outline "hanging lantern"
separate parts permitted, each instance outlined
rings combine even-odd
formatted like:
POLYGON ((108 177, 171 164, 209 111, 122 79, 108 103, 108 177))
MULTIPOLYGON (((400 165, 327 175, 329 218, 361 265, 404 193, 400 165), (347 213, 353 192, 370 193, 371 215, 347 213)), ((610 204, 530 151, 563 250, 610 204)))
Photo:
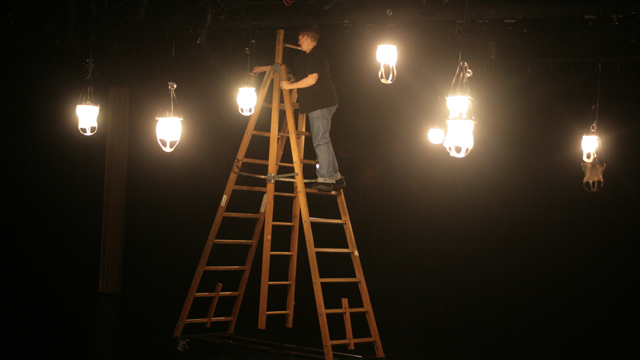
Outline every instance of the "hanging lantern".
POLYGON ((396 68, 395 66, 397 61, 398 55, 396 46, 392 45, 379 45, 377 48, 376 57, 378 62, 380 62, 381 66, 379 73, 379 78, 382 83, 387 84, 391 84, 396 78, 396 68), (385 69, 385 65, 389 68, 388 75, 385 69))
POLYGON ((157 140, 162 149, 166 152, 172 152, 178 144, 180 140, 182 131, 182 117, 174 116, 174 107, 173 102, 176 101, 176 107, 177 105, 177 99, 174 91, 177 86, 174 82, 169 82, 170 98, 170 107, 167 112, 167 116, 162 117, 158 116, 156 118, 158 121, 156 128, 157 140))
POLYGON ((239 108, 240 113, 245 116, 249 116, 253 114, 257 101, 257 96, 255 87, 240 87, 237 97, 237 101, 239 108))
POLYGON ((583 186, 586 191, 595 192, 601 189, 603 185, 603 174, 606 164, 599 163, 598 160, 596 151, 599 145, 599 139, 596 133, 596 123, 591 125, 590 131, 588 134, 583 136, 582 141, 583 159, 582 168, 584 173, 583 186))
POLYGON ((100 106, 89 103, 87 104, 81 104, 77 105, 76 109, 76 113, 79 119, 78 126, 79 130, 82 134, 86 136, 90 136, 96 133, 98 125, 97 122, 97 118, 98 117, 100 106))
POLYGON ((93 104, 92 68, 95 67, 91 58, 87 62, 87 66, 89 74, 85 80, 88 80, 88 86, 81 93, 79 101, 76 107, 76 113, 78 117, 78 128, 81 134, 86 136, 90 136, 96 133, 98 125, 97 122, 97 118, 100 108, 98 104, 93 104))
POLYGON ((446 104, 449 111, 449 116, 447 121, 447 132, 445 137, 443 130, 436 128, 430 129, 428 136, 430 141, 435 144, 442 144, 453 157, 461 158, 466 156, 474 146, 473 130, 476 123, 473 119, 471 104, 471 99, 468 95, 468 83, 467 79, 472 75, 472 71, 468 67, 467 63, 460 61, 450 92, 457 95, 449 95, 446 99, 446 104), (456 88, 454 88, 457 82, 456 88))

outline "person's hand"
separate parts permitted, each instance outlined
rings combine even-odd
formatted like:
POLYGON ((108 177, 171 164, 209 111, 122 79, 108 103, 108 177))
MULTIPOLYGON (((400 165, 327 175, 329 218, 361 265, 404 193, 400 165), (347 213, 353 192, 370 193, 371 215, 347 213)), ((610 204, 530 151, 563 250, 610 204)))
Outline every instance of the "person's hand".
POLYGON ((280 81, 280 86, 282 89, 289 90, 294 88, 291 82, 287 81, 280 81))
POLYGON ((257 74, 262 72, 266 72, 269 68, 269 66, 255 66, 252 72, 253 74, 257 74))

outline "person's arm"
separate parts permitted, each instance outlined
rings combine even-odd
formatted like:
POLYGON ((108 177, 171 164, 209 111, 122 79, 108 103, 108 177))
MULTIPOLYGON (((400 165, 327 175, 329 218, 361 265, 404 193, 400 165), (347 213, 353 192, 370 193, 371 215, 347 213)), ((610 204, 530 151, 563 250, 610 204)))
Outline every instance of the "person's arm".
POLYGON ((318 80, 318 73, 312 73, 314 74, 309 74, 308 76, 301 80, 296 82, 282 81, 280 83, 281 88, 284 89, 293 89, 306 88, 311 86, 315 84, 318 80))

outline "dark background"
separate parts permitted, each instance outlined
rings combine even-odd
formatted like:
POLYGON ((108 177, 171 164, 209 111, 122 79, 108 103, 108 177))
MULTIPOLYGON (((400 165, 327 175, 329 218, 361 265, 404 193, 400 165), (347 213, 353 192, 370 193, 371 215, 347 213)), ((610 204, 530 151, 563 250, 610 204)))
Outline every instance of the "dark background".
MULTIPOLYGON (((147 1, 67 1, 54 4, 12 4, 5 12, 4 156, 5 290, 11 343, 27 357, 65 354, 66 358, 158 358, 171 353, 171 336, 226 183, 248 118, 239 115, 235 100, 238 84, 248 64, 245 49, 254 38, 256 65, 273 64, 276 29, 285 28, 286 43, 295 44, 298 25, 315 21, 321 28, 320 46, 328 56, 341 105, 333 118, 332 138, 341 171, 348 183, 345 194, 385 353, 389 359, 414 358, 636 358, 638 354, 638 162, 640 66, 638 6, 632 2, 558 1, 470 1, 467 10, 463 1, 297 1, 289 8, 281 1, 147 1), (123 289, 122 295, 98 295, 108 97, 110 85, 131 88, 123 289), (443 147, 428 143, 425 132, 436 124, 445 128, 446 109, 443 102, 455 73, 459 51, 475 73, 469 80, 477 121, 474 150, 464 159, 451 158, 443 147), (603 190, 590 194, 582 188, 580 140, 595 118, 598 76, 600 80, 598 133, 603 143, 598 155, 606 164, 603 190), (162 152, 155 139, 155 116, 165 100, 170 79, 179 84, 176 93, 185 121, 181 142, 173 153, 162 152), (96 66, 93 75, 96 96, 101 106, 98 132, 89 138, 78 133, 75 106, 87 72, 83 66, 91 50, 96 66), (398 80, 386 86, 376 78, 375 48, 386 37, 399 47, 398 80), (214 9, 208 29, 205 21, 208 8, 214 9)), ((321 345, 306 259, 300 257, 295 330, 285 329, 281 320, 269 320, 267 331, 256 330, 259 264, 258 255, 237 327, 237 334, 317 347, 321 345)))

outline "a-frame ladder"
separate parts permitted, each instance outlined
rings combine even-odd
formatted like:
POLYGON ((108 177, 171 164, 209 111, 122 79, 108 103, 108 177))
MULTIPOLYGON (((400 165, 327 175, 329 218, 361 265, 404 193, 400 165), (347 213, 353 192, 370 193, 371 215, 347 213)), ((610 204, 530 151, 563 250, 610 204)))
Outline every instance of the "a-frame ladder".
POLYGON ((254 114, 251 116, 214 221, 182 311, 174 332, 174 337, 180 339, 186 324, 204 323, 207 328, 214 322, 228 322, 227 333, 233 333, 261 232, 263 236, 263 249, 258 328, 265 329, 267 315, 285 315, 287 327, 292 327, 296 276, 299 224, 303 226, 325 358, 333 360, 333 345, 346 345, 351 351, 356 343, 373 343, 376 358, 383 358, 384 354, 381 343, 361 265, 345 200, 342 190, 322 193, 316 190, 306 189, 303 174, 303 164, 315 165, 315 161, 303 159, 304 139, 311 134, 305 131, 306 115, 299 114, 297 128, 294 116, 294 104, 290 90, 281 90, 279 84, 286 74, 286 68, 282 64, 284 47, 299 47, 284 44, 284 30, 277 30, 276 57, 274 65, 270 66, 260 88, 254 114), (321 277, 318 265, 318 253, 349 255, 353 268, 351 277, 321 277), (326 308, 323 284, 355 283, 361 299, 356 299, 359 307, 349 307, 348 297, 341 297, 341 307, 326 308), (346 247, 316 247, 311 223, 342 225, 346 241, 346 247), (307 194, 336 197, 340 218, 336 219, 310 217, 307 194), (248 247, 244 264, 224 265, 210 264, 214 245, 248 247), (227 239, 218 237, 224 220, 231 218, 254 221, 251 239, 227 239), (258 213, 228 211, 231 195, 235 192, 264 193, 258 213), (205 273, 220 274, 234 272, 241 274, 235 291, 222 291, 222 283, 217 283, 214 290, 211 283, 202 279, 205 273), (267 311, 267 301, 269 290, 273 286, 287 286, 286 310, 267 311), (268 161, 246 157, 253 136, 269 138, 269 154, 268 161), (271 261, 274 256, 289 258, 287 279, 283 281, 274 281, 269 278, 271 261), (291 227, 289 251, 272 251, 274 227, 291 227), (276 198, 292 198, 292 210, 291 221, 274 221, 274 202, 276 198), (344 320, 345 339, 331 339, 327 314, 341 314, 344 320), (256 124, 263 105, 272 107, 270 132, 256 130, 256 124), (351 315, 356 313, 364 313, 366 335, 355 338, 351 315), (226 316, 216 316, 219 299, 227 297, 235 298, 230 314, 226 316), (206 316, 189 318, 196 298, 211 299, 202 309, 206 309, 206 316), (243 165, 267 165, 267 175, 245 171, 243 165), (239 185, 238 177, 257 178, 266 186, 239 185), (276 191, 276 182, 293 182, 293 190, 289 192, 276 191), (287 140, 291 151, 291 163, 281 163, 287 140), (263 104, 271 83, 272 87, 272 104, 263 104), (279 131, 280 110, 285 110, 286 116, 279 131), (293 173, 278 174, 281 167, 293 168, 293 173))

